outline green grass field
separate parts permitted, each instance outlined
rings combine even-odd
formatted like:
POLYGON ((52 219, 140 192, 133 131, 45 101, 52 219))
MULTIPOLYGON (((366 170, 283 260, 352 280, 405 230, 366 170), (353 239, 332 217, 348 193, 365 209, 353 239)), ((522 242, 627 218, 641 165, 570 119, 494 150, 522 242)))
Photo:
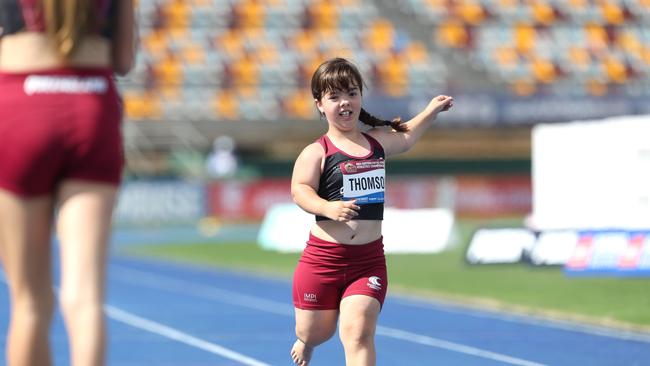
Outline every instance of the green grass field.
MULTIPOLYGON (((464 261, 465 243, 440 254, 413 255, 400 254, 387 255, 390 284, 389 292, 410 294, 485 308, 500 309, 519 313, 539 315, 635 330, 650 331, 650 278, 566 277, 560 267, 534 267, 524 263, 508 265, 469 265, 464 261)), ((263 250, 254 243, 234 243, 200 244, 183 243, 183 244, 132 246, 125 249, 125 254, 161 258, 168 260, 189 262, 212 266, 249 270, 274 274, 290 278, 300 254, 283 254, 263 250)), ((460 242, 467 243, 474 226, 470 223, 462 227, 460 242)))

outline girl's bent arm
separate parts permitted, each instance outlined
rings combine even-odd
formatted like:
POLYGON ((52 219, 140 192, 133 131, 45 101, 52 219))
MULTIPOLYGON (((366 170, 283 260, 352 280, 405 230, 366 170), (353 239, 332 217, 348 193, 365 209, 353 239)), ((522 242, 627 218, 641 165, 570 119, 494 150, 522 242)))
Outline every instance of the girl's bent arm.
POLYGON ((304 210, 312 214, 320 215, 322 212, 322 208, 326 201, 318 196, 317 192, 321 171, 321 164, 324 152, 321 146, 317 143, 312 143, 303 150, 296 160, 292 176, 291 187, 291 191, 292 197, 295 203, 304 210))
POLYGON ((358 215, 359 206, 357 206, 354 200, 350 201, 328 201, 320 197, 317 193, 321 174, 321 169, 324 152, 322 147, 317 143, 313 143, 304 149, 295 162, 291 185, 291 191, 294 202, 305 211, 317 215, 327 217, 335 221, 346 222, 358 215))

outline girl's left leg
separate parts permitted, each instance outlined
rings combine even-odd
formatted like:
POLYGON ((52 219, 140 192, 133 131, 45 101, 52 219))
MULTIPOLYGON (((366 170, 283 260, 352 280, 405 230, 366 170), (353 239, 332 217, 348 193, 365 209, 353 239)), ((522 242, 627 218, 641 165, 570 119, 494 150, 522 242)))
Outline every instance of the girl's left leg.
POLYGON ((344 298, 341 302, 339 320, 339 335, 345 351, 346 366, 371 366, 376 364, 376 355, 374 339, 377 321, 381 307, 378 300, 372 297, 364 295, 351 295, 344 298))
POLYGON ((105 361, 105 346, 106 328, 103 310, 103 305, 105 294, 105 279, 108 243, 113 207, 115 202, 117 187, 113 185, 69 180, 62 184, 59 193, 59 206, 57 229, 60 240, 61 266, 61 280, 60 297, 61 307, 70 340, 71 365, 103 365, 105 361))

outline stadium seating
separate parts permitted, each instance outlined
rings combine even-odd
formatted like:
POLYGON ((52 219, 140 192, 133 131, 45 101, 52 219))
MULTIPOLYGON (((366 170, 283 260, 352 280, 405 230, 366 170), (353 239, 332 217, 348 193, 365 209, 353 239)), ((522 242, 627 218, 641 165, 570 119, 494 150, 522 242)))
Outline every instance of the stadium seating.
POLYGON ((309 91, 311 73, 325 58, 337 55, 353 59, 366 77, 368 91, 393 98, 417 95, 434 89, 445 90, 449 80, 464 75, 449 75, 439 51, 465 58, 488 78, 510 86, 506 91, 516 96, 544 95, 599 96, 613 93, 638 96, 650 89, 650 0, 396 0, 399 10, 417 21, 428 43, 415 38, 381 12, 374 1, 366 0, 138 0, 141 49, 135 70, 120 82, 125 91, 128 118, 135 120, 158 120, 182 118, 200 121, 215 121, 254 118, 264 120, 317 118, 309 91))
POLYGON ((647 25, 650 20, 650 2, 644 0, 400 0, 400 6, 403 11, 414 15, 422 24, 429 25, 433 29, 432 36, 440 47, 462 53, 475 60, 485 72, 509 84, 514 94, 527 95, 542 92, 577 95, 601 95, 609 93, 638 93, 637 89, 625 86, 639 84, 647 86, 650 78, 650 61, 649 56, 650 32, 647 25))
POLYGON ((446 78, 443 61, 429 52, 425 43, 409 38, 387 19, 381 16, 372 1, 359 0, 138 0, 141 49, 135 69, 129 76, 119 81, 124 91, 127 117, 132 120, 160 120, 181 118, 209 121, 245 119, 274 120, 280 115, 289 119, 317 119, 309 89, 311 75, 319 63, 331 56, 350 57, 360 68, 371 91, 393 97, 417 93, 423 88, 444 85, 446 78))

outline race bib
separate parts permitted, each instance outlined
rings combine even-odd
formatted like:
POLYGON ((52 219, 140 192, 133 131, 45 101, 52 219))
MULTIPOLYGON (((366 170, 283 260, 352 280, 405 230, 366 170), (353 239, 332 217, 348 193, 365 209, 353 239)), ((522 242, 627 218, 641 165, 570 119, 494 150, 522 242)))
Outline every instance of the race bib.
POLYGON ((343 200, 349 200, 356 199, 356 203, 360 205, 367 204, 384 202, 385 182, 385 160, 362 160, 358 161, 351 161, 339 164, 343 179, 342 192, 343 200))

